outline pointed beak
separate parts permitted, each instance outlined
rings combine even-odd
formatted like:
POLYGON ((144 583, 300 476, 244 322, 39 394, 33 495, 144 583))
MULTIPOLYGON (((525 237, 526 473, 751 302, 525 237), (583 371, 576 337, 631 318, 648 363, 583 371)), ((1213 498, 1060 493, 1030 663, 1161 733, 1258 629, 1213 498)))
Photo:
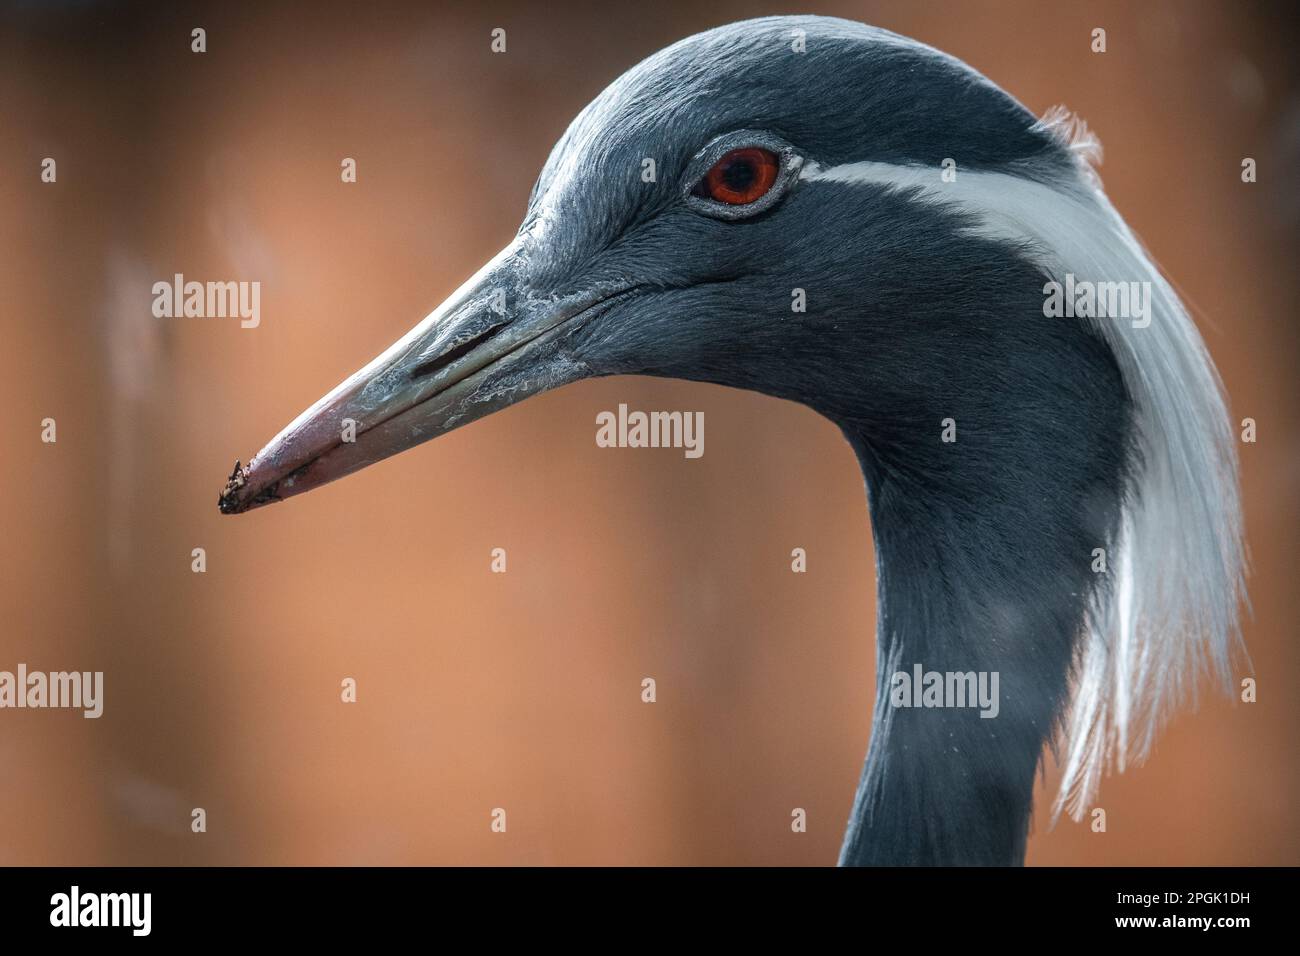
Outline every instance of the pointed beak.
POLYGON ((544 391, 587 376, 585 367, 564 350, 563 339, 578 323, 610 308, 631 291, 606 287, 560 296, 544 296, 529 291, 523 279, 528 257, 526 233, 499 253, 431 314, 361 370, 349 377, 290 423, 243 467, 238 462, 219 499, 221 513, 236 514, 306 492, 544 391))

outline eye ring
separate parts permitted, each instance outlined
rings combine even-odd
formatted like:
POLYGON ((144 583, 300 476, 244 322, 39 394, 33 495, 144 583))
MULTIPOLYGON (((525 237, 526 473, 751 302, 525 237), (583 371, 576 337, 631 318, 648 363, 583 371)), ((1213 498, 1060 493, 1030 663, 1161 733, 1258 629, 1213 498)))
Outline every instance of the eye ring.
POLYGON ((715 162, 696 186, 695 195, 729 205, 745 205, 755 202, 767 193, 776 182, 780 168, 780 157, 772 151, 761 146, 748 146, 731 150, 715 162))
POLYGON ((681 194, 687 205, 696 212, 711 218, 732 221, 752 218, 775 206, 796 182, 804 162, 803 156, 785 140, 774 134, 763 130, 741 129, 718 136, 697 153, 689 163, 682 179, 681 194))

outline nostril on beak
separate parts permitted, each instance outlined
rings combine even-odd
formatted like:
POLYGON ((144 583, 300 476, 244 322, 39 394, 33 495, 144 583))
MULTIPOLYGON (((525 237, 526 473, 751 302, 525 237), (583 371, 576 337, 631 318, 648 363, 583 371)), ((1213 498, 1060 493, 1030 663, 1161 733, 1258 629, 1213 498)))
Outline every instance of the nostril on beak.
POLYGON ((508 325, 509 321, 502 321, 435 357, 419 364, 412 369, 410 376, 412 380, 435 374, 469 353, 494 337, 508 325))

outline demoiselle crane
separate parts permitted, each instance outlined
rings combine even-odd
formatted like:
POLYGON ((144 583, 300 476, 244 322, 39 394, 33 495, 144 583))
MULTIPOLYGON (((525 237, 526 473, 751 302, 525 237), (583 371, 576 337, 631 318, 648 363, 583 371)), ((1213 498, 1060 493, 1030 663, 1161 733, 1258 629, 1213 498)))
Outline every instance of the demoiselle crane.
POLYGON ((575 118, 542 169, 516 237, 407 335, 300 415, 227 482, 219 508, 237 514, 305 492, 541 392, 589 377, 637 373, 716 383, 800 402, 839 424, 865 475, 877 557, 878 675, 872 735, 839 862, 846 864, 1022 864, 1036 771, 1050 746, 1065 768, 1055 809, 1080 817, 1105 770, 1144 758, 1170 710, 1189 699, 1204 672, 1223 680, 1237 643, 1244 565, 1234 439, 1217 374, 1182 303, 1104 194, 1089 164, 1091 139, 1063 112, 1040 119, 967 65, 918 42, 850 21, 817 17, 774 17, 732 24, 682 40, 627 71, 575 118), (967 679, 996 675, 995 714, 949 699, 967 679), (803 290, 806 312, 792 309, 793 290, 803 290))

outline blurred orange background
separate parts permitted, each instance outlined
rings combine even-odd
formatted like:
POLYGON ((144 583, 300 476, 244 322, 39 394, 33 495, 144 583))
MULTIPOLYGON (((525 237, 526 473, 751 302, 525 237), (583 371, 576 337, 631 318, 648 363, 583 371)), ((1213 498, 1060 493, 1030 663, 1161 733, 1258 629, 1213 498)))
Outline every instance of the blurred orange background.
POLYGON ((1108 832, 1048 817, 1057 774, 1051 759, 1038 795, 1029 864, 1300 864, 1297 661, 1300 430, 1294 370, 1300 104, 1286 4, 969 2, 492 3, 307 5, 19 3, 0 12, 0 407, 4 407, 0 668, 104 670, 103 718, 66 711, 0 711, 0 864, 829 864, 835 861, 865 751, 874 692, 874 571, 862 478, 837 428, 803 408, 714 386, 631 378, 587 382, 545 395, 292 502, 236 519, 219 516, 215 497, 236 456, 248 457, 297 413, 411 326, 514 235, 539 166, 573 115, 625 68, 676 39, 722 23, 770 13, 834 13, 906 33, 966 60, 1040 114, 1060 102, 1081 114, 1104 142, 1107 191, 1187 296, 1225 380, 1235 418, 1256 417, 1260 441, 1241 447, 1255 610, 1244 626, 1260 700, 1242 705, 1211 691, 1178 717, 1147 764, 1103 783, 1108 832), (708 453, 696 461, 669 450, 612 451, 595 447, 595 414, 625 401, 633 408, 704 410, 708 453), (151 284, 180 272, 190 279, 260 280, 262 322, 153 318, 151 284), (791 548, 808 549, 809 573, 790 573, 791 548), (357 158, 358 183, 340 183, 341 158, 357 158), (494 547, 508 550, 508 574, 489 573, 494 547), (791 833, 791 808, 807 808, 808 833, 791 833), (358 680, 358 703, 340 703, 342 678, 358 680), (490 53, 489 32, 507 29, 508 53, 490 53), (1240 182, 1244 156, 1258 159, 1259 182, 1240 182), (489 831, 492 808, 508 810, 508 833, 489 831), (57 419, 58 444, 39 442, 44 417, 57 419), (194 26, 206 28, 208 53, 189 52, 194 26), (208 832, 190 833, 192 807, 207 810, 208 832), (58 183, 39 181, 45 156, 57 158, 58 183), (1095 26, 1107 29, 1107 53, 1088 49, 1095 26), (639 700, 645 676, 659 685, 655 705, 639 700), (194 547, 207 549, 207 573, 191 573, 194 547))

